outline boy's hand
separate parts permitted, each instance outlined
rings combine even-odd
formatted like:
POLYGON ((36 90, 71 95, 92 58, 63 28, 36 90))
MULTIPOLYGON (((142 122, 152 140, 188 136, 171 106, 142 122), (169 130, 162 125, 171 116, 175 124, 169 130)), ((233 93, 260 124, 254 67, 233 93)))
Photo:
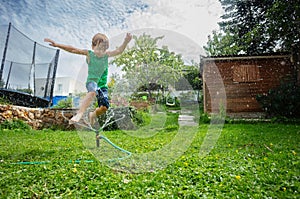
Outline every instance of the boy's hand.
POLYGON ((129 33, 127 33, 125 38, 125 42, 128 43, 131 41, 132 37, 133 36, 129 33))
POLYGON ((48 38, 46 38, 45 37, 44 42, 49 42, 49 45, 55 47, 56 47, 56 43, 52 40, 48 38))

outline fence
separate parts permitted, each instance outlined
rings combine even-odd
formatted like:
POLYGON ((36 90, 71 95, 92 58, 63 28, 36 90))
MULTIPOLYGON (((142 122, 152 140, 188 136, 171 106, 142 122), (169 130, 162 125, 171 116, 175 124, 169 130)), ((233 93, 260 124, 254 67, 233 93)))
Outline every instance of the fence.
POLYGON ((28 37, 16 28, 11 23, 8 25, 4 25, 0 26, 0 55, 3 54, 2 58, 0 72, 0 96, 8 98, 13 104, 31 107, 45 107, 51 105, 53 98, 53 92, 59 55, 59 51, 39 44, 28 37))

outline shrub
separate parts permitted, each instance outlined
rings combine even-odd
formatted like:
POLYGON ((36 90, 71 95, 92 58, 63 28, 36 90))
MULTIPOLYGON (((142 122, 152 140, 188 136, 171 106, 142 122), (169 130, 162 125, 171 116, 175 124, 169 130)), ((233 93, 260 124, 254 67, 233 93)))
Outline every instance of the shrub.
POLYGON ((287 84, 282 84, 278 87, 273 89, 270 89, 268 93, 264 95, 259 95, 257 96, 257 100, 261 105, 266 112, 269 117, 279 117, 296 118, 300 118, 300 111, 299 113, 300 105, 300 87, 293 83, 289 83, 287 84))
POLYGON ((73 98, 69 97, 66 99, 61 100, 57 103, 58 104, 53 107, 55 108, 72 108, 73 106, 72 99, 73 98))
POLYGON ((146 111, 137 110, 136 113, 135 115, 134 113, 132 120, 133 118, 133 122, 137 125, 142 126, 144 126, 150 123, 151 122, 151 118, 150 114, 146 111))
POLYGON ((6 98, 8 97, 3 96, 5 97, 0 97, 0 104, 4 105, 8 105, 12 103, 6 98))
POLYGON ((15 120, 6 120, 0 124, 0 130, 6 129, 11 130, 19 129, 22 130, 30 130, 31 128, 28 124, 23 121, 18 119, 13 119, 15 120))
MULTIPOLYGON (((108 123, 111 123, 103 129, 106 131, 110 131, 114 130, 125 129, 130 130, 135 129, 136 125, 141 127, 150 124, 151 120, 151 116, 149 112, 135 109, 134 107, 121 107, 117 108, 113 108, 114 113, 114 117, 110 119, 108 123), (112 122, 117 119, 122 117, 122 119, 117 122, 112 122), (125 116, 123 119, 123 114, 125 116)), ((107 122, 106 120, 108 119, 107 116, 110 115, 109 111, 105 114, 101 115, 98 120, 100 126, 102 126, 107 122)))
POLYGON ((174 124, 172 125, 168 125, 163 129, 167 132, 177 131, 179 128, 178 124, 174 124))
POLYGON ((210 118, 208 114, 209 113, 204 113, 200 115, 200 123, 201 123, 205 124, 210 123, 210 118))

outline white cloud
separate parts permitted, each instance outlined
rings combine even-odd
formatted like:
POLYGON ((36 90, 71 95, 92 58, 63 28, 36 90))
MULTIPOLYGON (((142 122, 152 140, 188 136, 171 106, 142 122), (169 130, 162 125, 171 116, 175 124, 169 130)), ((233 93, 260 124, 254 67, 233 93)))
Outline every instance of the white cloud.
MULTIPOLYGON (((208 6, 209 0, 199 4, 199 0, 186 1, 170 0, 160 0, 156 1, 145 1, 150 5, 148 9, 144 10, 136 10, 126 18, 125 22, 128 26, 125 29, 118 26, 113 27, 103 32, 111 38, 111 50, 122 43, 125 32, 130 32, 142 34, 144 32, 150 32, 155 36, 165 35, 164 41, 161 43, 164 45, 168 45, 171 50, 175 50, 177 53, 185 55, 186 59, 190 60, 199 61, 199 55, 204 53, 201 47, 206 44, 207 37, 211 32, 212 30, 217 28, 217 22, 220 10, 220 6, 217 2, 214 4, 208 6)), ((96 18, 92 18, 89 22, 81 27, 93 27, 92 24, 97 24, 96 18)), ((85 38, 85 41, 89 42, 90 38, 85 38)), ((78 74, 82 74, 80 71, 78 74)))
MULTIPOLYGON (((130 31, 135 34, 150 33, 155 36, 165 35, 162 44, 169 46, 171 50, 183 55, 188 61, 193 60, 197 62, 199 61, 199 54, 203 55, 204 53, 202 46, 206 44, 208 35, 214 30, 218 28, 217 21, 218 21, 222 11, 221 6, 217 0, 192 0, 188 1, 184 0, 146 0, 145 2, 150 6, 145 10, 137 10, 127 17, 125 22, 128 27, 125 31, 118 28, 111 29, 109 32, 110 35, 117 35, 121 32, 130 31)), ((113 37, 114 40, 117 37, 113 37)), ((123 40, 119 40, 120 43, 123 40)), ((116 46, 119 43, 115 43, 116 46)))
POLYGON ((206 43, 207 37, 211 32, 213 30, 218 28, 217 22, 222 11, 220 4, 215 0, 192 0, 188 1, 184 0, 150 0, 145 1, 150 4, 150 8, 146 11, 137 11, 126 20, 130 29, 151 28, 157 28, 171 30, 179 33, 185 35, 197 43, 202 46, 206 43))
MULTIPOLYGON (((50 37, 58 42, 72 45, 79 48, 90 48, 91 37, 98 32, 102 32, 108 35, 113 41, 111 41, 111 48, 114 48, 121 43, 126 32, 131 31, 135 32, 152 29, 157 34, 165 33, 164 42, 179 53, 186 54, 191 59, 201 53, 201 47, 206 44, 207 37, 213 29, 217 29, 217 22, 222 11, 221 7, 218 0, 144 0, 140 1, 122 0, 110 2, 104 5, 102 1, 92 0, 81 3, 77 1, 64 1, 56 0, 46 1, 45 5, 32 0, 24 0, 22 5, 14 1, 9 1, 0 5, 0 18, 3 24, 10 22, 25 34, 39 43, 46 45, 43 41, 43 37, 50 37)), ((86 74, 82 72, 86 69, 85 58, 82 56, 74 55, 65 52, 61 52, 57 76, 69 76, 78 77, 84 81, 86 74)))

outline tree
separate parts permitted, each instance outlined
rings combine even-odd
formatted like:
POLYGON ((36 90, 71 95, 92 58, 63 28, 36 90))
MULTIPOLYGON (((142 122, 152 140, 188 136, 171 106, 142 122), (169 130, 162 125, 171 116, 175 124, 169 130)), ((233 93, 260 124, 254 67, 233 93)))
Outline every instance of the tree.
POLYGON ((281 49, 286 51, 290 51, 295 47, 293 46, 298 46, 299 51, 300 37, 300 2, 297 0, 293 1, 289 1, 275 0, 271 8, 268 10, 267 17, 268 22, 267 30, 274 39, 276 41, 280 42, 281 49))
POLYGON ((202 90, 202 79, 199 71, 199 67, 196 65, 192 66, 191 66, 187 69, 186 73, 183 74, 184 78, 188 81, 190 85, 193 90, 202 90))
POLYGON ((111 93, 113 93, 116 88, 115 89, 116 85, 116 82, 120 80, 120 78, 119 74, 115 73, 113 73, 110 78, 108 84, 107 83, 109 90, 108 88, 109 94, 110 97, 111 93))
MULTIPOLYGON (((249 55, 272 52, 285 51, 291 51, 295 45, 299 47, 300 29, 300 6, 299 1, 267 0, 219 0, 225 10, 225 13, 222 17, 223 21, 219 23, 220 29, 224 34, 219 35, 214 33, 214 36, 219 40, 209 39, 207 49, 213 55, 214 48, 220 47, 220 41, 222 46, 234 46, 237 51, 231 51, 235 54, 243 54, 245 53, 249 55), (213 48, 210 46, 217 46, 213 48)), ((217 52, 218 54, 224 54, 228 53, 227 48, 223 48, 217 52), (223 53, 218 52, 224 50, 223 53)))
POLYGON ((150 98, 152 97, 151 89, 151 85, 155 84, 163 87, 167 87, 172 84, 182 76, 182 69, 184 65, 181 55, 177 55, 173 52, 170 52, 166 46, 158 49, 157 41, 163 38, 163 36, 154 38, 144 33, 144 34, 138 37, 137 36, 133 36, 135 43, 133 47, 120 55, 115 59, 111 62, 122 68, 125 73, 124 78, 128 81, 131 91, 135 91, 142 87, 146 87, 150 98))
POLYGON ((179 80, 176 84, 176 90, 188 90, 192 89, 193 91, 197 91, 197 96, 198 102, 201 102, 201 93, 203 83, 202 82, 202 77, 199 70, 199 65, 195 63, 194 63, 190 66, 186 66, 186 68, 182 71, 184 71, 183 78, 179 79, 179 80))
POLYGON ((214 31, 213 30, 213 35, 208 37, 208 41, 206 46, 203 47, 206 52, 208 56, 230 55, 234 55, 239 53, 242 49, 236 42, 238 40, 237 36, 233 34, 228 31, 225 33, 214 31))

